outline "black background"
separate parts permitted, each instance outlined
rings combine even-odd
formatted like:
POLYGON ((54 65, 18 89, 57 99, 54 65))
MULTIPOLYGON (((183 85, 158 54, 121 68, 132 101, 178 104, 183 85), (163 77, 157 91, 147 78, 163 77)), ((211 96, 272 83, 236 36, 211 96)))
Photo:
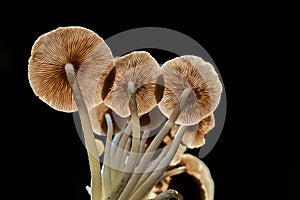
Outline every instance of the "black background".
MULTIPOLYGON (((282 80, 285 59, 281 59, 283 50, 279 48, 286 37, 281 34, 281 30, 289 30, 288 20, 283 20, 281 11, 286 9, 280 5, 230 5, 225 9, 224 5, 213 5, 196 7, 191 4, 182 5, 179 9, 162 8, 160 4, 148 9, 147 3, 136 8, 127 9, 124 5, 116 5, 118 9, 100 4, 90 4, 86 6, 78 5, 68 6, 63 8, 58 5, 45 5, 38 9, 25 9, 20 12, 4 7, 1 18, 3 25, 1 29, 1 76, 1 89, 3 135, 9 137, 2 140, 3 148, 2 153, 4 158, 9 158, 6 164, 10 170, 3 173, 8 175, 7 192, 13 196, 19 195, 25 198, 49 200, 72 199, 89 199, 85 187, 90 181, 89 168, 86 152, 77 134, 71 114, 55 111, 36 97, 29 86, 27 75, 27 67, 32 45, 39 36, 60 26, 78 25, 91 29, 105 39, 120 32, 137 27, 163 27, 175 30, 190 36, 203 46, 214 60, 222 76, 227 96, 227 117, 222 134, 214 149, 203 160, 210 169, 215 183, 215 199, 268 199, 272 196, 279 197, 284 193, 284 199, 290 199, 300 183, 292 184, 289 190, 283 190, 281 178, 287 175, 281 171, 286 159, 281 150, 282 136, 287 128, 280 126, 284 122, 278 116, 284 108, 277 99, 288 95, 291 82, 282 80), (279 61, 274 64, 274 59, 279 61)), ((155 52, 155 56, 158 61, 164 61, 169 55, 155 52)))

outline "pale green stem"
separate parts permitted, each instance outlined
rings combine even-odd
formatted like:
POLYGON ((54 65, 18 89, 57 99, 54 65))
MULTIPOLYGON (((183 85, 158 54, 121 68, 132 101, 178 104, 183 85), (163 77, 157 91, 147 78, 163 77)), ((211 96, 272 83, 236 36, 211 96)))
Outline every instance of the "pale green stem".
MULTIPOLYGON (((136 168, 136 172, 141 172, 145 171, 147 166, 151 160, 154 154, 154 153, 162 141, 169 131, 173 126, 181 111, 182 107, 186 102, 188 98, 192 91, 192 89, 190 88, 186 88, 182 93, 180 100, 180 102, 172 112, 170 118, 163 127, 160 131, 155 137, 146 151, 143 155, 137 167, 136 168)), ((128 184, 128 187, 132 188, 131 184, 135 186, 138 182, 142 175, 142 173, 136 173, 132 175, 130 180, 130 184, 128 184)))
POLYGON ((158 134, 159 135, 156 135, 154 139, 151 143, 149 147, 147 148, 146 153, 155 151, 173 126, 179 115, 181 111, 189 96, 192 92, 192 88, 187 88, 182 92, 179 104, 174 108, 169 119, 158 134))
POLYGON ((123 152, 128 140, 131 130, 131 122, 129 122, 126 128, 122 134, 119 143, 117 145, 117 149, 115 153, 114 159, 112 164, 114 169, 120 170, 121 163, 119 162, 122 157, 123 152))
POLYGON ((153 154, 149 153, 156 151, 159 145, 160 145, 164 138, 168 133, 173 126, 181 111, 182 107, 186 102, 188 98, 192 91, 192 89, 190 88, 186 88, 182 93, 181 95, 180 102, 173 110, 169 119, 160 131, 155 137, 154 139, 149 146, 141 159, 140 163, 137 168, 139 169, 139 171, 145 170, 146 164, 149 163, 152 158, 153 154))
POLYGON ((99 160, 98 153, 92 128, 89 117, 88 110, 84 101, 81 91, 77 82, 75 72, 72 64, 68 63, 65 67, 67 78, 72 89, 73 96, 75 100, 78 110, 80 118, 84 136, 85 143, 87 151, 90 169, 91 175, 91 200, 101 200, 101 191, 102 187, 101 176, 101 169, 99 160))
POLYGON ((119 169, 119 173, 117 178, 119 179, 119 178, 121 174, 125 169, 126 164, 128 161, 126 163, 126 159, 128 159, 128 156, 129 150, 131 146, 131 142, 132 142, 131 138, 128 138, 127 142, 124 149, 122 153, 121 159, 119 160, 120 162, 119 169))
POLYGON ((117 134, 116 134, 114 139, 113 140, 111 152, 111 161, 110 159, 111 165, 111 184, 113 188, 115 184, 115 183, 117 180, 118 171, 117 170, 115 167, 116 167, 114 163, 115 163, 115 159, 117 151, 118 144, 122 136, 122 132, 121 132, 117 134))
POLYGON ((122 132, 120 138, 121 136, 119 143, 115 144, 117 146, 114 158, 112 161, 113 174, 112 175, 112 183, 113 187, 114 187, 118 179, 119 179, 120 173, 123 169, 125 164, 124 163, 127 156, 128 151, 131 143, 131 139, 129 137, 131 130, 131 122, 129 122, 125 129, 122 132))
POLYGON ((187 170, 185 166, 180 166, 182 167, 175 168, 164 173, 160 179, 161 180, 167 178, 165 177, 170 177, 181 174, 186 172, 187 170))
POLYGON ((153 160, 147 168, 144 173, 141 174, 141 176, 135 176, 130 179, 131 182, 129 182, 124 191, 126 190, 127 186, 129 186, 127 190, 129 193, 129 190, 132 195, 137 189, 138 189, 140 185, 142 185, 145 180, 149 177, 152 172, 153 174, 153 172, 158 165, 164 158, 165 157, 168 150, 169 150, 169 146, 166 146, 155 160, 153 160), (140 177, 139 180, 136 178, 140 177), (136 181, 136 180, 138 180, 137 184, 136 181))
POLYGON ((143 134, 143 138, 141 138, 139 153, 138 161, 139 161, 143 154, 141 153, 144 153, 144 146, 149 136, 150 132, 149 130, 145 130, 143 134))
POLYGON ((132 137, 132 143, 131 152, 136 153, 140 152, 139 151, 140 143, 140 123, 139 119, 137 106, 135 88, 134 89, 134 84, 133 82, 129 82, 128 85, 128 90, 131 95, 131 97, 129 101, 129 106, 131 115, 132 129, 133 136, 132 137))
POLYGON ((111 162, 113 162, 115 158, 118 144, 121 138, 122 134, 123 131, 120 132, 114 135, 114 137, 112 141, 111 156, 111 162))
POLYGON ((176 153, 181 141, 184 134, 187 128, 187 126, 180 126, 170 147, 170 149, 165 157, 159 164, 156 169, 142 184, 134 193, 131 197, 130 200, 143 199, 147 192, 151 190, 153 186, 157 183, 171 162, 173 158, 176 153))
POLYGON ((109 114, 105 114, 105 116, 107 124, 108 129, 107 130, 107 136, 105 148, 104 161, 103 170, 103 174, 102 178, 103 178, 102 182, 104 183, 102 186, 103 190, 103 194, 102 194, 104 198, 110 193, 112 188, 111 177, 111 162, 110 158, 111 152, 111 146, 113 130, 113 126, 111 118, 109 114))

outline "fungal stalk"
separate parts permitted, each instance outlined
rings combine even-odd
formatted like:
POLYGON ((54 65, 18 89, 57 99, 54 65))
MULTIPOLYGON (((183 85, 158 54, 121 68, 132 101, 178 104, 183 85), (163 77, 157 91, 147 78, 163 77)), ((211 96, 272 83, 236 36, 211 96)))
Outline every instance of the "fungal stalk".
POLYGON ((99 160, 98 153, 93 132, 90 121, 87 108, 83 99, 81 91, 77 82, 75 73, 74 68, 72 64, 69 63, 65 65, 65 69, 69 83, 72 89, 73 94, 78 110, 83 130, 85 140, 85 144, 87 149, 89 163, 90 167, 91 177, 91 194, 92 200, 97 200, 101 199, 102 183, 101 173, 101 169, 99 160))

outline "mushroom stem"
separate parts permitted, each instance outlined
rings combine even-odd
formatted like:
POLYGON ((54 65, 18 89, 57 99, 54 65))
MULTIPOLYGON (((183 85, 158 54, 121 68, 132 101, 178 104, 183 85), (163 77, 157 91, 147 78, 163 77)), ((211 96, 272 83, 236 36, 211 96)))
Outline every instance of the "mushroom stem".
POLYGON ((140 121, 139 121, 137 105, 136 100, 136 94, 134 84, 132 81, 128 82, 128 91, 131 95, 129 102, 129 107, 131 115, 132 133, 132 141, 131 152, 128 158, 128 160, 125 166, 125 168, 121 175, 121 176, 117 183, 114 187, 110 195, 109 195, 107 199, 118 199, 119 197, 122 193, 127 184, 127 183, 131 176, 137 163, 140 146, 140 121))
MULTIPOLYGON (((150 145, 145 152, 139 163, 139 164, 136 169, 139 171, 143 171, 146 169, 147 165, 150 161, 152 158, 154 154, 152 152, 156 151, 158 147, 161 143, 162 142, 164 137, 168 134, 169 131, 173 126, 180 113, 182 107, 186 102, 189 95, 191 94, 192 90, 191 88, 186 88, 182 93, 181 97, 180 102, 173 111, 169 119, 160 131, 155 137, 153 141, 152 141, 150 145)), ((138 176, 135 178, 139 179, 141 175, 139 174, 135 174, 132 176, 138 176)))
MULTIPOLYGON (((144 173, 138 172, 139 173, 138 175, 140 176, 132 176, 129 183, 126 187, 124 191, 125 193, 126 189, 128 190, 130 194, 133 194, 139 187, 151 174, 156 168, 161 161, 163 160, 167 153, 169 149, 168 145, 167 147, 163 148, 163 149, 157 158, 151 162, 147 168, 144 173), (129 186, 128 189, 127 189, 127 186, 129 186), (131 189, 131 191, 130 190, 129 189, 131 189)), ((136 175, 135 173, 134 175, 136 175)))
POLYGON ((79 114, 83 131, 88 157, 91 175, 91 200, 97 200, 101 199, 101 191, 102 187, 101 174, 101 169, 97 150, 94 136, 89 117, 88 110, 84 101, 82 95, 81 91, 77 82, 75 72, 72 64, 68 63, 65 67, 67 78, 72 89, 73 97, 74 97, 79 114))
POLYGON ((180 101, 174 109, 169 119, 160 131, 155 137, 148 148, 147 147, 146 153, 155 151, 163 140, 163 139, 168 133, 173 126, 181 111, 189 96, 192 92, 192 88, 186 88, 182 93, 180 99, 180 101))
POLYGON ((145 148, 145 144, 150 134, 150 132, 151 131, 148 130, 144 131, 144 132, 140 142, 140 146, 138 160, 139 161, 142 155, 143 152, 144 154, 145 148))
POLYGON ((178 167, 164 173, 160 179, 161 180, 167 178, 165 177, 169 177, 181 174, 186 172, 187 170, 185 166, 180 166, 182 167, 178 167))
MULTIPOLYGON (((137 183, 141 183, 142 182, 138 182, 143 175, 142 173, 138 173, 146 170, 147 166, 152 158, 154 154, 153 152, 156 150, 170 129, 171 129, 180 113, 182 107, 185 103, 186 102, 189 95, 191 94, 192 90, 191 88, 186 88, 182 93, 180 102, 175 109, 174 109, 170 118, 166 123, 159 133, 155 137, 153 141, 151 143, 142 157, 137 167, 136 166, 136 171, 137 173, 132 174, 132 175, 126 187, 130 189, 125 189, 127 190, 125 191, 131 191, 129 190, 134 188, 132 187, 134 186, 138 186, 137 183)), ((173 158, 175 154, 171 157, 173 158)))
POLYGON ((154 200, 167 200, 172 199, 174 198, 178 200, 182 200, 184 199, 182 195, 175 190, 171 189, 170 189, 168 190, 167 190, 159 194, 154 200))
POLYGON ((130 198, 130 200, 141 199, 143 199, 146 194, 147 196, 147 192, 151 190, 151 189, 158 181, 169 165, 171 161, 176 153, 182 138, 187 128, 187 126, 181 126, 178 130, 172 143, 169 150, 166 155, 161 161, 154 171, 151 174, 138 188, 133 194, 130 198))
POLYGON ((103 194, 101 194, 105 197, 109 194, 112 188, 111 173, 111 144, 112 140, 113 128, 112 120, 109 114, 105 114, 105 116, 107 124, 108 129, 107 130, 107 136, 105 149, 104 160, 102 181, 104 184, 102 185, 103 189, 103 194))
POLYGON ((125 161, 128 153, 129 147, 130 149, 131 140, 129 137, 129 135, 131 131, 131 122, 129 122, 125 128, 118 134, 120 134, 120 138, 118 143, 114 144, 116 145, 116 148, 114 158, 112 161, 112 166, 113 170, 112 177, 112 182, 113 188, 120 176, 121 172, 123 169, 125 165, 125 161))
POLYGON ((129 106, 131 115, 132 129, 133 134, 132 139, 132 146, 131 150, 133 153, 137 153, 139 152, 140 142, 140 123, 138 113, 136 98, 136 94, 134 86, 134 83, 130 81, 129 83, 128 81, 128 90, 131 95, 131 97, 129 101, 129 106))
POLYGON ((111 156, 110 160, 111 166, 110 164, 111 170, 111 184, 113 188, 115 184, 115 183, 117 179, 116 180, 118 172, 118 171, 116 167, 115 162, 116 155, 118 148, 118 144, 122 136, 121 133, 123 132, 121 132, 115 135, 113 140, 112 141, 111 156))

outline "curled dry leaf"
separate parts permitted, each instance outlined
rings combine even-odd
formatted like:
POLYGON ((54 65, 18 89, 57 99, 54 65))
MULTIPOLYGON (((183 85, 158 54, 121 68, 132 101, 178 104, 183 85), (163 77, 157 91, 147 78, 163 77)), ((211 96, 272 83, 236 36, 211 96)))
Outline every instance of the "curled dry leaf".
POLYGON ((186 167, 186 172, 163 179, 155 185, 150 193, 150 198, 154 198, 160 193, 169 189, 173 189, 179 192, 185 199, 194 200, 214 200, 214 182, 211 176, 210 171, 206 164, 198 158, 190 154, 185 154, 181 156, 179 164, 173 167, 169 168, 169 170, 172 170, 182 166, 186 167))

